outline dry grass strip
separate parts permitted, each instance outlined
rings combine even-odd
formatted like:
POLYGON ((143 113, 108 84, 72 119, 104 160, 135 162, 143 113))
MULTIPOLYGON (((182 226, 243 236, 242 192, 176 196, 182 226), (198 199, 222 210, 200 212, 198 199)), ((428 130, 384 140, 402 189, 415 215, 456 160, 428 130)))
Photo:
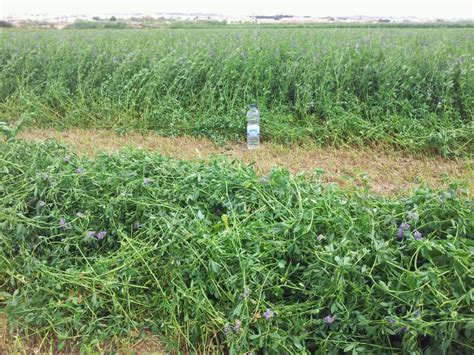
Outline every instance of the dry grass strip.
POLYGON ((295 146, 290 147, 268 143, 262 145, 261 149, 249 152, 243 144, 231 144, 224 147, 219 147, 209 140, 186 137, 170 138, 151 133, 145 135, 134 133, 121 136, 112 131, 74 129, 63 131, 36 129, 22 132, 20 138, 28 140, 39 141, 54 139, 66 144, 79 153, 92 156, 100 152, 112 152, 126 146, 134 146, 179 159, 205 159, 217 154, 221 154, 248 164, 253 164, 259 173, 266 174, 275 166, 283 167, 294 173, 310 173, 317 169, 323 169, 325 173, 323 179, 328 182, 334 182, 344 187, 349 187, 361 184, 361 177, 364 173, 369 179, 371 189, 375 192, 386 195, 403 194, 416 187, 423 181, 430 186, 437 187, 445 185, 445 177, 466 181, 472 194, 474 190, 474 172, 472 159, 451 160, 438 157, 416 156, 405 153, 372 148, 322 148, 295 146))

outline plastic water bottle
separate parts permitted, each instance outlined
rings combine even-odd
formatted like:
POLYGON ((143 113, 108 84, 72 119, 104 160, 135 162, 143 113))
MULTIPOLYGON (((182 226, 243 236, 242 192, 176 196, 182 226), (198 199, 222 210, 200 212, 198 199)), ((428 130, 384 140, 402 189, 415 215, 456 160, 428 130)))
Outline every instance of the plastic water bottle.
POLYGON ((251 104, 249 109, 247 113, 247 149, 256 149, 260 147, 260 129, 259 125, 260 121, 260 117, 259 112, 255 104, 251 104))

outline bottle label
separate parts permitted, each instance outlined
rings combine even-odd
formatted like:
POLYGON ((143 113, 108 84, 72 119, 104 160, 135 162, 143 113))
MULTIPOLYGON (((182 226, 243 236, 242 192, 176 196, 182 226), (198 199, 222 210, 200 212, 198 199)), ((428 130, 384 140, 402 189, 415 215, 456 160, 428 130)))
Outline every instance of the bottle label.
POLYGON ((256 138, 258 137, 260 132, 259 131, 259 125, 248 125, 247 128, 247 133, 248 137, 252 138, 256 138))

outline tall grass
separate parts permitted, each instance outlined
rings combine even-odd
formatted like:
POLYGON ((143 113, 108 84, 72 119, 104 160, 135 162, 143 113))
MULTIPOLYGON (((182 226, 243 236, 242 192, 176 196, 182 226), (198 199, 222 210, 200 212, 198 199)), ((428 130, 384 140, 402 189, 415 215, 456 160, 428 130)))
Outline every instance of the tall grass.
POLYGON ((217 160, 207 164, 172 160, 140 151, 125 151, 93 160, 77 157, 55 144, 0 143, 0 294, 11 329, 24 338, 39 335, 58 339, 58 350, 71 345, 90 351, 113 337, 121 338, 152 331, 171 347, 205 352, 229 350, 234 353, 263 350, 270 353, 339 353, 343 350, 358 353, 472 353, 473 245, 474 217, 472 200, 456 185, 445 191, 421 189, 405 198, 381 198, 362 190, 350 193, 319 182, 317 177, 307 180, 280 170, 263 179, 257 177, 252 169, 217 160))
POLYGON ((323 144, 387 144, 412 151, 422 151, 448 155, 472 154, 474 143, 473 107, 474 103, 474 29, 365 29, 361 28, 313 29, 284 28, 275 29, 138 30, 34 31, 4 30, 0 42, 0 115, 16 115, 26 112, 34 116, 37 124, 55 127, 117 127, 140 130, 156 130, 167 135, 187 134, 223 139, 241 140, 245 131, 244 113, 249 103, 257 102, 263 115, 263 139, 289 143, 307 141, 323 144))

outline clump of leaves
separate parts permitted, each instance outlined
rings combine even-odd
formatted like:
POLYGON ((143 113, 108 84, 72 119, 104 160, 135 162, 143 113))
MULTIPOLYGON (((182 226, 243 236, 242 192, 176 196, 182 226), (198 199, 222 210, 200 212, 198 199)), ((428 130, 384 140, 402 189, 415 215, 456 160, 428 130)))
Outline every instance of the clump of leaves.
POLYGON ((0 121, 0 130, 6 137, 8 142, 9 141, 13 141, 16 137, 25 121, 25 117, 23 114, 16 123, 16 124, 12 126, 7 123, 8 122, 0 121))
POLYGON ((348 192, 310 177, 295 176, 278 169, 262 180, 251 168, 216 159, 208 163, 194 163, 169 159, 141 151, 123 151, 93 159, 81 158, 54 144, 0 143, 0 287, 10 326, 27 334, 55 335, 60 349, 69 342, 86 350, 103 341, 151 331, 159 334, 161 339, 189 351, 239 353, 265 351, 272 353, 429 353, 437 352, 469 353, 472 349, 473 254, 474 217, 472 200, 460 186, 451 185, 445 192, 422 188, 405 197, 389 198, 373 195, 365 189, 348 192))

